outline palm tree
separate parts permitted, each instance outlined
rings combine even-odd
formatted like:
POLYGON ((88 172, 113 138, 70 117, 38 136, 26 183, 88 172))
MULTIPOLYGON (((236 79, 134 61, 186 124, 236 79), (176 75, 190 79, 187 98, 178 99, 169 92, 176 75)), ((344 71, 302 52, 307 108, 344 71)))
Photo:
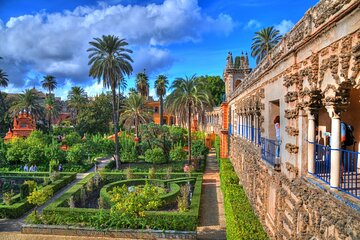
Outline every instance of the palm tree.
POLYGON ((73 120, 79 113, 81 109, 87 102, 88 101, 86 92, 85 91, 82 87, 81 87, 76 86, 72 87, 68 94, 67 99, 67 103, 68 107, 74 111, 75 111, 75 116, 73 116, 73 120))
POLYGON ((55 103, 55 99, 49 99, 52 98, 51 92, 57 87, 57 81, 56 81, 54 76, 48 75, 46 77, 45 75, 42 81, 41 80, 42 86, 43 88, 48 90, 48 95, 46 101, 46 107, 48 119, 48 127, 50 132, 51 127, 52 113, 55 111, 49 109, 52 108, 53 108, 53 103, 55 103))
POLYGON ((138 91, 142 96, 147 97, 148 97, 149 91, 149 82, 148 77, 145 72, 145 69, 143 73, 138 73, 136 76, 136 87, 138 91))
POLYGON ((48 90, 48 94, 51 95, 51 93, 55 88, 56 90, 57 84, 57 82, 54 76, 48 75, 46 77, 45 75, 42 81, 41 80, 42 86, 43 88, 48 90))
POLYGON ((125 126, 125 127, 130 128, 135 125, 135 133, 138 138, 139 123, 140 124, 150 122, 152 118, 152 113, 150 109, 146 107, 146 99, 142 96, 135 94, 131 94, 125 102, 124 110, 120 117, 121 117, 121 122, 123 122, 125 126))
POLYGON ((276 29, 272 26, 263 29, 255 33, 255 35, 253 38, 252 48, 251 46, 252 51, 251 55, 256 58, 256 62, 259 63, 263 58, 267 56, 271 63, 271 59, 269 54, 271 49, 280 41, 282 37, 279 32, 280 31, 276 29))
MULTIPOLYGON (((8 76, 1 68, 0 71, 0 87, 2 87, 6 88, 8 85, 9 79, 8 81, 8 76)), ((6 108, 4 100, 2 95, 0 91, 1 104, 4 112, 6 111, 6 108)), ((1 57, 0 57, 1 60, 3 58, 1 57)))
POLYGON ((54 98, 49 95, 49 96, 46 97, 45 102, 45 109, 48 120, 49 128, 50 131, 52 120, 57 117, 58 117, 61 110, 61 107, 58 101, 54 100, 56 99, 54 98))
POLYGON ((188 135, 188 161, 190 165, 191 159, 191 115, 201 112, 206 108, 211 109, 213 105, 212 100, 211 93, 209 92, 204 84, 204 81, 200 81, 195 75, 191 77, 178 78, 173 82, 171 86, 172 92, 166 99, 165 104, 166 110, 170 113, 176 114, 178 116, 187 117, 188 135))
POLYGON ((160 110, 159 108, 160 116, 160 125, 163 125, 163 98, 166 93, 166 90, 168 86, 168 82, 169 83, 166 76, 164 75, 159 75, 156 81, 155 82, 156 93, 159 98, 160 102, 160 110))
POLYGON ((44 108, 42 104, 41 99, 38 93, 35 89, 25 89, 25 91, 21 94, 17 95, 13 105, 10 109, 13 115, 23 110, 32 115, 36 119, 38 119, 43 116, 44 110, 44 108))
MULTIPOLYGON (((0 71, 0 87, 4 87, 4 88, 8 86, 8 76, 1 68, 0 71)), ((4 100, 2 95, 0 91, 1 104, 4 112, 6 111, 6 108, 4 100)))
POLYGON ((138 93, 137 89, 132 87, 132 88, 129 89, 129 95, 134 94, 138 94, 138 93))
POLYGON ((119 39, 118 37, 110 35, 103 35, 102 38, 94 38, 95 41, 89 42, 92 47, 87 50, 90 53, 88 57, 90 59, 88 64, 91 65, 89 75, 97 79, 98 83, 102 82, 104 87, 111 88, 112 93, 113 117, 115 140, 115 154, 116 168, 119 169, 119 151, 118 128, 118 118, 116 90, 118 86, 122 86, 121 82, 125 81, 124 75, 128 76, 132 73, 133 69, 131 64, 133 61, 129 54, 133 52, 131 50, 126 48, 128 44, 124 39, 119 39))

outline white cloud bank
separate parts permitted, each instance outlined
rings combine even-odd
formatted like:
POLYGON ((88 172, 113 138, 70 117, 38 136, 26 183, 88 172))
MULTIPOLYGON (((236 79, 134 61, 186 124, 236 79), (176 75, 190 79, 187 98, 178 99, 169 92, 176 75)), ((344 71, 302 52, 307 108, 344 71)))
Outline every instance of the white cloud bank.
POLYGON ((107 5, 103 2, 96 6, 80 6, 72 11, 66 10, 60 13, 53 13, 39 12, 35 14, 13 17, 6 23, 0 22, 0 54, 4 59, 0 63, 0 67, 6 70, 13 87, 24 88, 38 84, 39 78, 29 78, 29 72, 37 72, 39 77, 43 74, 51 74, 57 77, 67 87, 71 78, 71 83, 85 85, 88 80, 88 60, 86 50, 89 46, 88 42, 94 37, 99 37, 105 34, 113 34, 125 39, 130 43, 129 47, 133 49, 134 67, 135 73, 146 68, 148 73, 170 68, 175 60, 168 49, 169 45, 189 41, 199 41, 204 33, 209 32, 228 35, 233 29, 235 24, 230 16, 221 14, 215 18, 205 15, 199 6, 197 0, 166 0, 161 4, 150 4, 142 6, 136 5, 107 5))
POLYGON ((278 31, 279 29, 280 34, 283 35, 290 31, 293 28, 294 24, 291 20, 282 20, 279 24, 275 25, 275 27, 278 31))

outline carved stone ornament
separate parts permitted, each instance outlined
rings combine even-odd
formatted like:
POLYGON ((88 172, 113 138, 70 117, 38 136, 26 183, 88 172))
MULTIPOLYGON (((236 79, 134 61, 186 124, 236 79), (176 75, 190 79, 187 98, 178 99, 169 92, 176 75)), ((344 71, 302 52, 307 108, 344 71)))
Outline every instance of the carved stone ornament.
POLYGON ((285 98, 285 102, 287 103, 296 101, 298 98, 298 92, 287 92, 287 93, 284 98, 285 98))
POLYGON ((338 12, 347 4, 351 2, 351 0, 338 0, 334 1, 324 0, 319 2, 319 3, 314 10, 313 19, 314 24, 316 28, 320 26, 321 24, 325 23, 327 19, 334 15, 338 12))
POLYGON ((298 73, 294 73, 284 77, 284 84, 282 84, 286 87, 289 87, 293 85, 299 84, 301 81, 300 75, 298 73))
POLYGON ((298 109, 286 109, 285 112, 285 118, 289 119, 293 119, 297 118, 298 114, 298 109))
POLYGON ((330 58, 324 59, 322 61, 320 68, 320 86, 321 84, 321 83, 324 79, 325 73, 327 69, 330 69, 332 76, 335 80, 337 84, 340 84, 340 78, 338 75, 338 73, 339 59, 337 55, 331 55, 330 58))
POLYGON ((354 61, 353 66, 351 70, 352 70, 352 75, 351 73, 350 81, 358 86, 360 85, 360 82, 356 83, 356 79, 360 73, 360 43, 359 41, 352 49, 352 56, 354 61))
POLYGON ((291 154, 297 154, 298 152, 299 147, 293 144, 288 143, 285 145, 285 149, 291 154))
POLYGON ((286 126, 285 129, 285 130, 289 136, 298 136, 299 134, 299 130, 296 128, 290 126, 286 126))

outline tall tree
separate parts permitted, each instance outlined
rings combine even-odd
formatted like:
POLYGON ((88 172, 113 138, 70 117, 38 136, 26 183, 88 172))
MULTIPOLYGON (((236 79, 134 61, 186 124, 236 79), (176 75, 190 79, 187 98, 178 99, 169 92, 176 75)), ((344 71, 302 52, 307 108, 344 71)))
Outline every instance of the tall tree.
POLYGON ((135 126, 135 132, 136 136, 138 136, 139 126, 139 124, 144 123, 150 122, 152 118, 152 113, 150 109, 146 107, 146 99, 142 96, 135 94, 131 94, 125 102, 124 110, 122 114, 121 115, 121 120, 127 128, 132 128, 130 127, 135 126))
MULTIPOLYGON (((0 87, 2 87, 6 88, 8 85, 9 79, 8 81, 8 76, 1 68, 0 71, 0 87)), ((6 110, 6 108, 3 96, 2 95, 0 91, 0 99, 3 111, 5 112, 6 110)), ((1 60, 3 58, 1 57, 0 57, 1 60)))
POLYGON ((47 117, 48 121, 48 125, 49 131, 51 128, 52 121, 55 117, 56 119, 59 115, 61 110, 61 106, 59 102, 55 100, 55 99, 53 96, 49 95, 45 98, 45 110, 47 117))
POLYGON ((54 76, 48 75, 46 75, 41 82, 43 88, 48 90, 48 95, 46 99, 45 108, 47 114, 48 120, 48 125, 49 131, 51 130, 52 118, 52 113, 57 113, 58 108, 55 108, 55 103, 56 105, 55 99, 51 94, 52 91, 56 89, 57 85, 57 82, 54 76))
POLYGON ((56 90, 57 85, 57 82, 54 76, 49 75, 45 75, 47 76, 44 76, 43 80, 41 81, 42 85, 43 88, 48 90, 48 94, 51 95, 51 93, 55 88, 56 90))
POLYGON ((145 72, 145 69, 144 72, 141 72, 136 75, 136 87, 138 91, 141 95, 141 96, 148 97, 149 91, 149 81, 148 77, 145 72))
POLYGON ((204 83, 209 92, 211 93, 213 100, 215 106, 218 106, 222 103, 224 94, 225 94, 225 84, 223 80, 222 80, 220 76, 208 76, 207 75, 198 77, 201 81, 204 81, 204 83))
POLYGON ((168 82, 169 84, 167 77, 164 75, 159 75, 157 78, 156 82, 155 80, 155 85, 156 93, 159 98, 160 104, 160 125, 163 125, 163 97, 165 96, 167 87, 168 87, 168 82))
POLYGON ((211 93, 207 89, 203 81, 200 81, 195 75, 191 77, 178 78, 172 83, 171 88, 173 90, 170 95, 166 98, 165 105, 168 112, 176 114, 178 116, 187 117, 188 135, 188 161, 190 165, 191 159, 191 116, 204 111, 205 107, 211 109, 213 105, 212 100, 211 93))
POLYGON ((43 117, 44 111, 44 107, 38 92, 34 89, 25 89, 25 91, 17 96, 14 102, 13 106, 11 106, 10 110, 12 113, 14 115, 19 112, 23 110, 27 111, 29 113, 37 119, 41 117, 43 117))
POLYGON ((91 47, 86 51, 90 52, 89 57, 89 65, 91 65, 89 75, 97 79, 99 84, 102 82, 104 87, 110 88, 112 93, 113 117, 115 140, 115 154, 116 168, 119 169, 119 151, 118 128, 118 121, 117 100, 116 93, 117 87, 122 85, 120 81, 125 81, 124 75, 128 76, 132 73, 133 69, 131 64, 133 61, 129 54, 133 51, 127 48, 128 44, 125 40, 112 35, 104 35, 100 38, 94 38, 94 41, 90 42, 91 47))
POLYGON ((74 121, 75 117, 76 116, 78 115, 81 109, 87 102, 88 101, 86 92, 85 91, 82 87, 75 86, 73 87, 72 87, 68 94, 67 99, 67 104, 69 108, 73 110, 73 112, 75 112, 75 116, 72 117, 74 121))
POLYGON ((268 57, 271 63, 270 50, 281 40, 282 36, 280 34, 279 30, 276 29, 272 26, 263 29, 257 32, 255 32, 255 36, 253 38, 252 48, 251 46, 252 51, 251 55, 256 58, 256 62, 259 63, 263 58, 268 57))

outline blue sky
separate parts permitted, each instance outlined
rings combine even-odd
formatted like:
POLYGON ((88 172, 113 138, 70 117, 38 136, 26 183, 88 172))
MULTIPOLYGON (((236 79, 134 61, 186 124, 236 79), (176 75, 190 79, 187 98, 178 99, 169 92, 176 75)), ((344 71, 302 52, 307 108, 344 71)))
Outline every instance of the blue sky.
MULTIPOLYGON (((4 59, 0 61, 0 67, 9 74, 10 85, 5 91, 18 92, 33 86, 40 88, 40 81, 44 75, 49 74, 56 76, 60 84, 55 94, 65 99, 70 87, 76 85, 84 87, 90 96, 103 91, 102 86, 96 84, 96 81, 88 77, 87 53, 88 43, 93 37, 98 37, 104 34, 114 34, 127 39, 134 52, 134 74, 128 80, 128 88, 134 86, 134 75, 145 68, 150 77, 151 88, 157 74, 166 74, 170 80, 187 75, 222 75, 228 51, 232 51, 234 55, 240 55, 241 51, 250 52, 251 40, 256 30, 273 25, 285 34, 317 0, 279 0, 275 1, 263 0, 229 0, 225 1, 193 0, 167 0, 163 1, 117 0, 98 1, 90 0, 58 0, 54 1, 42 0, 0 0, 0 54, 4 59)), ((250 59, 251 66, 255 68, 255 61, 250 59)))

